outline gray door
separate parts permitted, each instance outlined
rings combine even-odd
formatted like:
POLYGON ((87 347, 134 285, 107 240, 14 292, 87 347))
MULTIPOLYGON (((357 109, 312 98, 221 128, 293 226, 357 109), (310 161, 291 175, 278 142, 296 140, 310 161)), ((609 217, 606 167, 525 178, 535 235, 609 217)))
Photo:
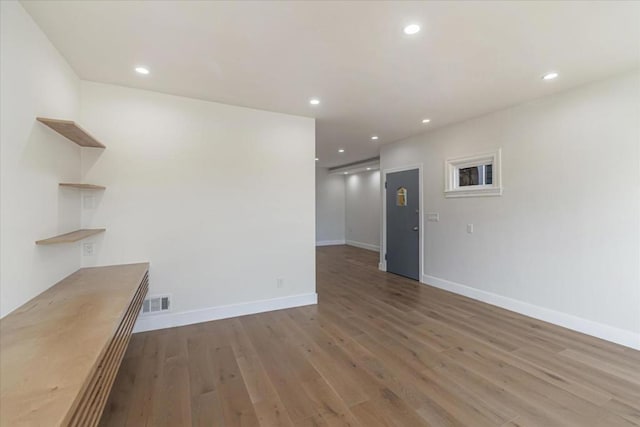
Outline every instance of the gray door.
POLYGON ((420 216, 419 207, 419 173, 418 169, 386 174, 386 259, 387 271, 393 273, 417 280, 419 280, 419 220, 420 216))

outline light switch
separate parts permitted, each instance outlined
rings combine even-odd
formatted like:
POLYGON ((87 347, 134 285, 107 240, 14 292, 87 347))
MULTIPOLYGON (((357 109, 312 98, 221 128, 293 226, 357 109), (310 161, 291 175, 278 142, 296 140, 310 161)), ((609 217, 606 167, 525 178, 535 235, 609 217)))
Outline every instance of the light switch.
POLYGON ((467 224, 467 232, 468 234, 472 234, 474 231, 474 225, 472 224, 467 224))
POLYGON ((434 222, 438 222, 439 220, 439 213, 427 213, 427 221, 434 222))
POLYGON ((83 201, 83 208, 86 209, 94 209, 94 196, 92 195, 83 195, 82 199, 83 201))

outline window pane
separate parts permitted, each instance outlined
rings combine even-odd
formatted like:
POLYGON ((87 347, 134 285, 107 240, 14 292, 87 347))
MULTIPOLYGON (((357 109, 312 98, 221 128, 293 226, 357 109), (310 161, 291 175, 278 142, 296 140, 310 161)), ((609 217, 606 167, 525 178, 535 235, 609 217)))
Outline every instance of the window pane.
POLYGON ((458 169, 459 177, 459 187, 482 185, 492 185, 492 164, 485 164, 487 165, 482 165, 458 169))
POLYGON ((407 192, 406 188, 402 187, 397 188, 396 197, 396 206, 398 206, 402 207, 407 206, 407 192))
POLYGON ((479 185, 479 179, 480 175, 478 165, 473 167, 463 168, 459 169, 459 186, 461 187, 466 186, 479 185))

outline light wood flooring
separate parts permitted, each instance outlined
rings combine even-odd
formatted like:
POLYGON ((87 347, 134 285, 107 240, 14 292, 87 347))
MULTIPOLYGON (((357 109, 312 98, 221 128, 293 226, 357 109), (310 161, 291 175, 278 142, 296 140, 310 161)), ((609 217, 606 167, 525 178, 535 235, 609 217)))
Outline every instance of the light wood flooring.
POLYGON ((544 426, 640 426, 640 352, 635 351, 377 270, 377 253, 346 246, 336 246, 317 249, 317 277, 318 305, 285 310, 133 335, 102 419, 101 426, 362 426, 544 426))

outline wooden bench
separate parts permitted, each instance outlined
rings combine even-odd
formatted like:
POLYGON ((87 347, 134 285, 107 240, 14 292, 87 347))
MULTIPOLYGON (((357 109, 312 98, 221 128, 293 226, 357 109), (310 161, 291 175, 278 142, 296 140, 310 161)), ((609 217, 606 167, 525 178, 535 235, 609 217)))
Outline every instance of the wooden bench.
POLYGON ((0 320, 0 427, 32 426, 94 426, 98 424, 148 287, 148 263, 133 264, 80 269, 0 320))

